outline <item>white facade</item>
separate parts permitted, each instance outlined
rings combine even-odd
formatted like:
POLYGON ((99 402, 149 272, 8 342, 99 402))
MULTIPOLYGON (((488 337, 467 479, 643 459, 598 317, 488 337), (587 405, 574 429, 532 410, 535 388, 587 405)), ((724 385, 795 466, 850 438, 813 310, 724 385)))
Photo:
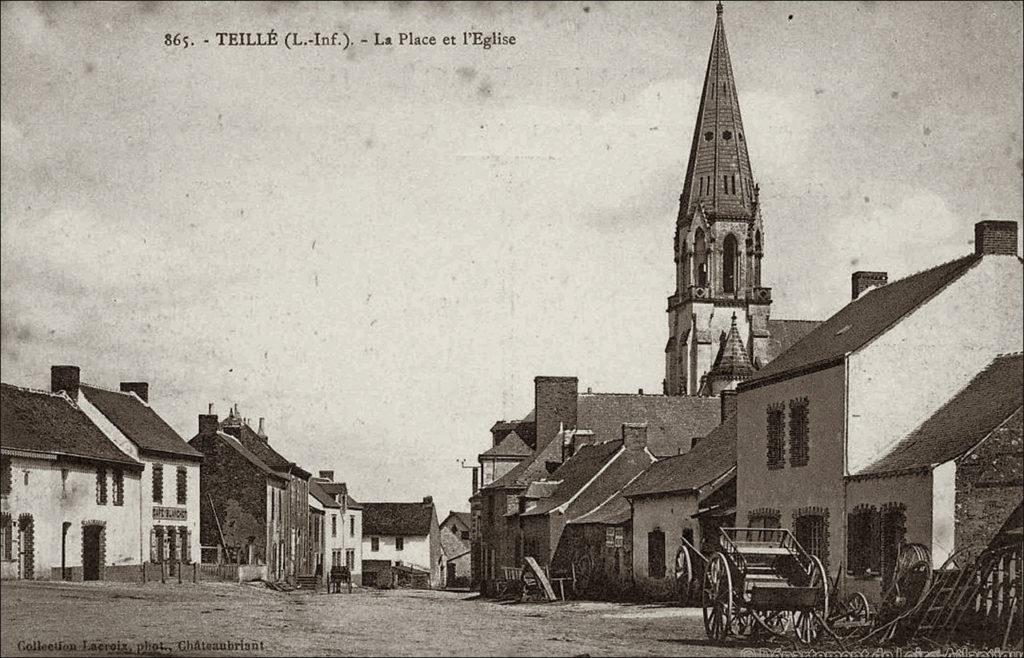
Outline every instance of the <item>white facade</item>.
POLYGON ((138 546, 139 560, 157 563, 160 558, 190 562, 200 560, 200 461, 142 451, 137 445, 120 431, 96 406, 89 402, 84 392, 79 392, 77 404, 87 415, 119 449, 143 464, 138 512, 141 519, 141 530, 138 546), (185 479, 185 498, 183 502, 178 499, 178 470, 183 470, 185 479), (153 473, 157 466, 162 470, 162 487, 155 489, 153 473), (188 538, 186 551, 182 551, 181 535, 182 528, 188 538), (162 546, 158 543, 162 537, 162 546))
POLYGON ((393 564, 398 563, 433 573, 437 568, 432 565, 430 536, 367 536, 363 538, 363 550, 365 559, 374 560, 387 560, 393 564))
MULTIPOLYGON (((4 449, 4 455, 11 460, 11 492, 0 500, 0 510, 4 517, 4 533, 10 532, 11 555, 0 554, 4 578, 60 579, 62 567, 82 572, 86 549, 82 539, 87 526, 99 527, 99 543, 93 556, 102 561, 101 573, 112 576, 115 567, 129 567, 128 579, 132 579, 140 563, 139 553, 140 519, 139 513, 140 481, 138 472, 110 464, 60 460, 54 455, 28 453, 4 449), (100 472, 106 481, 106 501, 101 505, 97 491, 100 472), (115 494, 115 468, 123 474, 123 495, 115 494)), ((1 545, 8 546, 8 540, 5 536, 1 545)))

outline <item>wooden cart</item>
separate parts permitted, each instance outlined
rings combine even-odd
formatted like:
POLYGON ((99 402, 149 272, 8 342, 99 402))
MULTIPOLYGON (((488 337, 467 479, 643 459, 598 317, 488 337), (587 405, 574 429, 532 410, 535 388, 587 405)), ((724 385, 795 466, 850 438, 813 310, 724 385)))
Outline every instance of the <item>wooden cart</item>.
POLYGON ((804 550, 789 530, 778 528, 721 528, 721 549, 712 555, 706 567, 702 587, 702 601, 705 630, 711 640, 722 641, 731 635, 741 637, 762 633, 773 635, 787 635, 792 629, 799 641, 808 644, 815 641, 826 626, 829 613, 829 588, 827 575, 821 561, 804 550))

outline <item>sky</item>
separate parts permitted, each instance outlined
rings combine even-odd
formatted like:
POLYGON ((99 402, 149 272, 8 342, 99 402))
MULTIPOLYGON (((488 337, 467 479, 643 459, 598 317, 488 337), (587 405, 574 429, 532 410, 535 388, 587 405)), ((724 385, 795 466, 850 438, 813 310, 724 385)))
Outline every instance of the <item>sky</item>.
MULTIPOLYGON (((0 306, 3 382, 46 389, 51 364, 78 364, 84 382, 116 389, 119 381, 149 381, 151 405, 187 440, 210 402, 221 416, 236 402, 245 417, 265 417, 272 446, 310 470, 333 469, 358 500, 414 501, 433 494, 442 519, 449 509, 468 509, 471 464, 490 444, 489 428, 497 418, 519 418, 531 410, 535 375, 573 375, 596 392, 661 392, 667 297, 674 291, 673 226, 715 20, 713 3, 285 4, 116 3, 40 4, 5 2, 2 6, 0 113, 0 306), (344 33, 350 47, 217 47, 218 31, 344 33), (373 46, 374 37, 410 32, 439 39, 471 30, 515 35, 517 43, 485 49, 471 46, 373 46), (166 34, 190 35, 192 48, 164 46, 166 34)), ((1022 12, 1020 3, 729 3, 723 15, 765 228, 764 282, 773 288, 772 318, 823 319, 847 303, 852 270, 887 270, 893 280, 971 251, 975 221, 1022 218, 1022 12)))

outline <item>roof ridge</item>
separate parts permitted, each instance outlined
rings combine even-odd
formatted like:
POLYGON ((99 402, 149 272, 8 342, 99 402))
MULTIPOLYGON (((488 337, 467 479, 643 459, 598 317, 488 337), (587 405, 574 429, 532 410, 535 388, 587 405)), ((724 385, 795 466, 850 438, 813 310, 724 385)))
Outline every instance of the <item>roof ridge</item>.
POLYGON ((4 382, 0 382, 0 386, 5 386, 20 391, 28 393, 44 394, 53 397, 63 398, 71 402, 70 398, 64 391, 54 392, 36 388, 17 385, 4 382))
POLYGON ((860 301, 875 292, 914 277, 955 263, 959 261, 964 261, 964 265, 971 261, 980 260, 980 255, 973 253, 969 253, 917 271, 913 272, 902 277, 888 282, 884 285, 876 286, 869 288, 856 298, 849 303, 860 301))
POLYGON ((140 403, 149 408, 152 408, 147 401, 138 396, 134 391, 124 391, 98 386, 84 382, 79 385, 108 393, 117 394, 136 399, 140 403))

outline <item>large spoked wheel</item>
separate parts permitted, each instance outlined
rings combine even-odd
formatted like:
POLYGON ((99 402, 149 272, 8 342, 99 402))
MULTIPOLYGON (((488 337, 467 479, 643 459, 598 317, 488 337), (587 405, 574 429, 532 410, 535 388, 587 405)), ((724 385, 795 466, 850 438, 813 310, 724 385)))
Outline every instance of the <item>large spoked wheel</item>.
POLYGON ((693 561, 688 548, 683 546, 678 549, 675 560, 675 577, 680 598, 680 602, 684 604, 689 603, 695 577, 693 566, 693 561))
POLYGON ((733 595, 732 578, 727 560, 723 554, 715 552, 706 568, 702 589, 702 596, 703 616, 706 633, 709 639, 720 642, 728 636, 731 630, 733 614, 733 595))
POLYGON ((829 612, 829 601, 828 578, 823 565, 818 557, 812 555, 809 570, 809 587, 820 588, 820 594, 817 602, 816 609, 798 611, 795 616, 794 623, 796 634, 799 641, 805 644, 811 644, 817 641, 823 630, 822 620, 828 618, 829 612))
POLYGON ((855 592, 848 597, 839 608, 840 612, 830 621, 833 629, 840 635, 847 638, 863 634, 871 628, 872 611, 866 596, 860 592, 855 592))

